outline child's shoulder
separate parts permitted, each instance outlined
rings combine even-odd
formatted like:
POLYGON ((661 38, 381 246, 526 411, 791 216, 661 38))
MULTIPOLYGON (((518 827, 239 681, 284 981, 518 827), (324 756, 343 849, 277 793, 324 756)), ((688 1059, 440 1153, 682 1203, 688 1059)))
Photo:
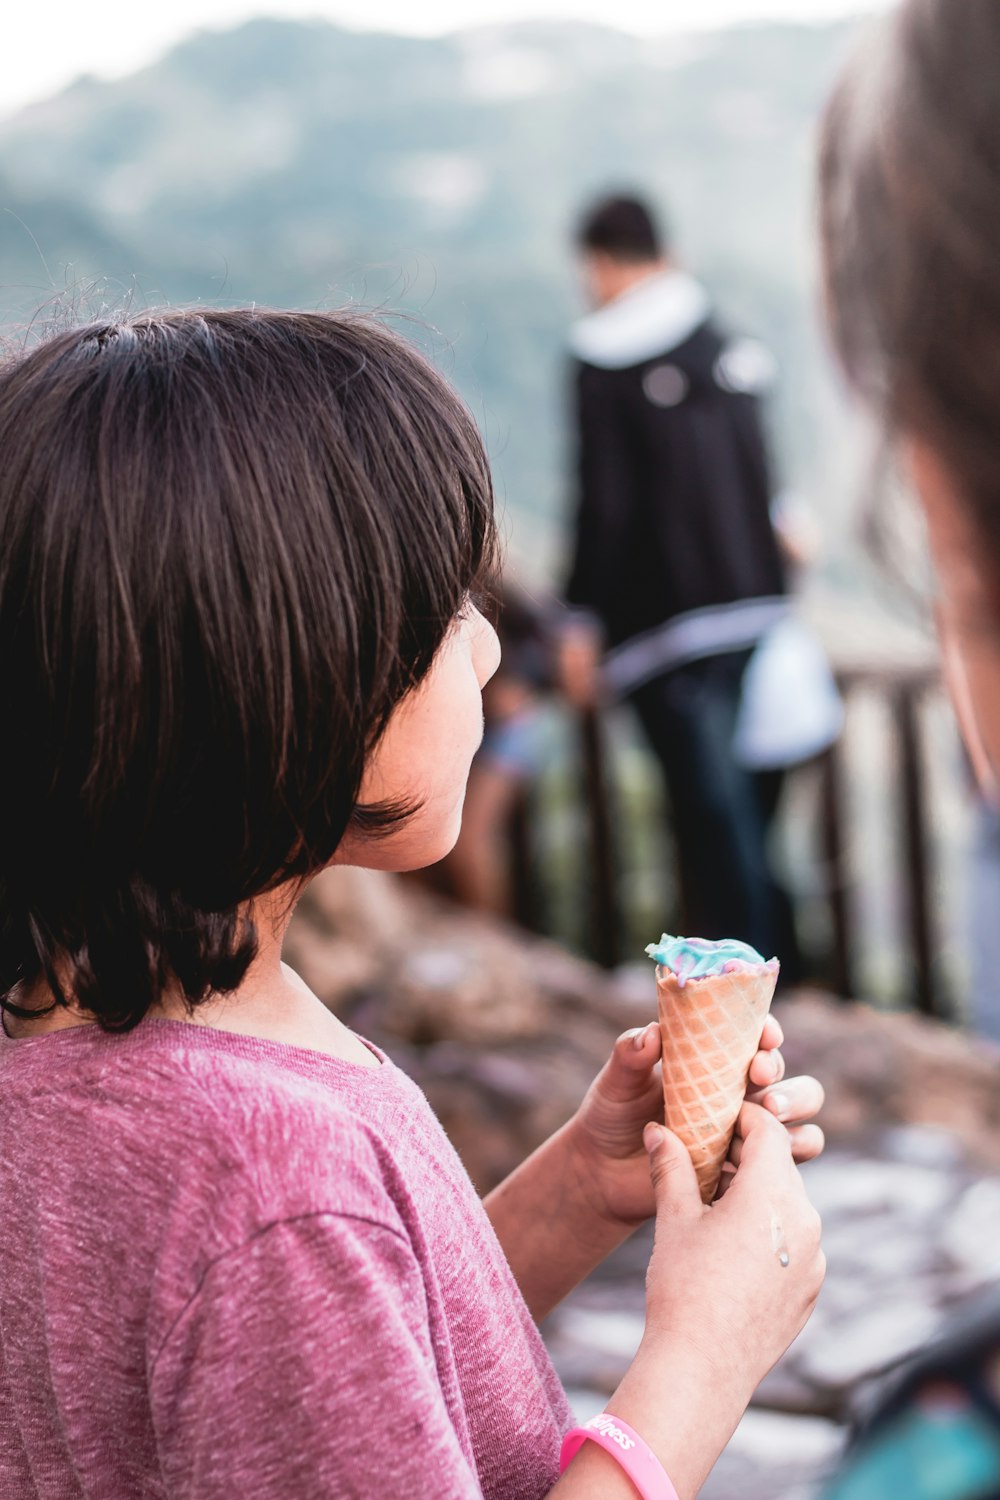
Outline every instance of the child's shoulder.
POLYGON ((0 1047, 0 1125, 7 1125, 0 1169, 0 1218, 25 1245, 47 1235, 54 1260, 102 1265, 106 1295, 112 1298, 142 1282, 150 1344, 158 1349, 206 1280, 265 1244, 267 1235, 291 1225, 336 1261, 420 1260, 424 1255, 421 1223, 441 1197, 437 1179, 450 1181, 446 1149, 434 1147, 431 1111, 417 1088, 388 1061, 376 1069, 186 1023, 145 1022, 126 1035, 108 1036, 91 1027, 0 1047))
POLYGON ((298 1048, 191 1024, 148 1020, 125 1036, 107 1036, 88 1027, 31 1043, 3 1071, 8 1104, 15 1109, 14 1094, 31 1096, 30 1118, 41 1154, 67 1146, 74 1161, 64 1168, 93 1179, 95 1188, 110 1176, 129 1184, 129 1198, 153 1212, 204 1214, 228 1236, 254 1233, 255 1226, 315 1212, 363 1218, 401 1232, 400 1204, 407 1199, 399 1158, 405 1162, 410 1132, 421 1133, 421 1113, 430 1109, 414 1085, 389 1063, 370 1069, 298 1048), (76 1122, 67 1142, 65 1118, 76 1122))
POLYGON ((245 1181, 258 1194, 287 1201, 315 1199, 317 1208, 356 1210, 361 1199, 370 1207, 373 1195, 383 1204, 392 1187, 392 1150, 406 1121, 415 1087, 392 1065, 368 1069, 296 1047, 180 1024, 156 1027, 142 1053, 140 1070, 147 1090, 159 1096, 164 1124, 175 1141, 182 1136, 189 1151, 208 1152, 214 1172, 245 1181))

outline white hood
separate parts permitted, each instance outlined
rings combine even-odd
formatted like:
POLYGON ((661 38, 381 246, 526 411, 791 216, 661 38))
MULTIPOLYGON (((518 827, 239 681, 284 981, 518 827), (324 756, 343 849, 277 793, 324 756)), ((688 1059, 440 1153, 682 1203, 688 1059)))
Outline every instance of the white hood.
POLYGON ((569 343, 572 354, 586 363, 609 369, 627 368, 669 352, 687 339, 706 319, 710 311, 708 295, 702 286, 686 273, 669 269, 651 275, 621 294, 611 302, 578 321, 571 330, 569 343))

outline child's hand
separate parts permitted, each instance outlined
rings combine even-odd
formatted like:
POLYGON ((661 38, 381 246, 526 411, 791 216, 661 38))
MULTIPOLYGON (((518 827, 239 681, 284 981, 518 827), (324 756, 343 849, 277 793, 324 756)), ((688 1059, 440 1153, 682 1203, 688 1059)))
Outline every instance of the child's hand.
POLYGON ((698 1351, 711 1368, 710 1386, 721 1398, 724 1383, 731 1383, 733 1396, 743 1403, 801 1329, 813 1307, 825 1273, 819 1218, 807 1197, 802 1178, 794 1168, 788 1138, 768 1111, 746 1102, 737 1125, 744 1147, 727 1196, 710 1210, 703 1206, 686 1150, 672 1133, 649 1126, 647 1140, 658 1207, 654 1247, 647 1277, 647 1325, 644 1343, 698 1351))
MULTIPOLYGON (((646 1280, 646 1322, 641 1346, 609 1404, 609 1411, 639 1432, 670 1474, 679 1496, 695 1496, 734 1430, 756 1386, 802 1328, 816 1301, 825 1271, 818 1216, 807 1200, 801 1176, 793 1166, 789 1136, 769 1111, 747 1102, 741 1113, 742 1158, 726 1197, 710 1209, 703 1205, 692 1162, 680 1139, 660 1126, 647 1126, 648 1168, 657 1208, 654 1244, 646 1280)), ((550 1495, 568 1500, 634 1494, 631 1485, 593 1444, 585 1444, 550 1495)))
MULTIPOLYGON (((579 1186, 598 1215, 633 1227, 652 1216, 655 1207, 642 1131, 647 1122, 664 1120, 660 1060, 661 1046, 659 1026, 655 1023, 622 1035, 615 1044, 611 1057, 592 1085, 571 1124, 579 1186)), ((788 1127, 794 1160, 801 1162, 817 1157, 824 1147, 822 1130, 807 1122, 823 1107, 823 1087, 812 1076, 784 1079, 784 1062, 779 1049, 784 1036, 776 1019, 769 1015, 764 1025, 758 1052, 751 1063, 748 1097, 763 1105, 788 1127)), ((736 1135, 732 1160, 739 1160, 740 1140, 736 1135)))

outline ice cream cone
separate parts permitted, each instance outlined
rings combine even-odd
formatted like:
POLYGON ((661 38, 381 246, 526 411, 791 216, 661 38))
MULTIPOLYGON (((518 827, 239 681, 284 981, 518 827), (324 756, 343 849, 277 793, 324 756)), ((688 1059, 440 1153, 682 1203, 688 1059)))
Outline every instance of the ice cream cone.
POLYGON ((658 966, 656 973, 663 1062, 663 1079, 666 1123, 688 1147, 705 1203, 713 1200, 746 1090, 750 1063, 755 1055, 776 984, 777 963, 689 979, 682 984, 671 970, 658 966))

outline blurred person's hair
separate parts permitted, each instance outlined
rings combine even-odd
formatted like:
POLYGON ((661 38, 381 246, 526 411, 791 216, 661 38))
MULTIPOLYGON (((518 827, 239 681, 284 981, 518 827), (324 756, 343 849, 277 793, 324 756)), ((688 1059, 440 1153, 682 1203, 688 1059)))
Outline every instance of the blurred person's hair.
POLYGON ((648 205, 638 198, 626 195, 604 196, 588 208, 581 217, 577 226, 575 240, 578 249, 584 252, 601 252, 615 260, 627 263, 641 263, 657 259, 666 252, 666 240, 661 225, 648 205))
POLYGON ((876 412, 890 435, 919 434, 937 453, 988 532, 1000 538, 1000 228, 1000 101, 997 66, 1000 55, 1000 7, 995 0, 907 0, 900 10, 871 33, 834 94, 824 119, 820 155, 820 211, 827 299, 835 343, 849 379, 876 412))
POLYGON ((413 347, 367 315, 241 311, 150 313, 61 332, 0 367, 0 712, 0 1007, 19 1015, 40 1013, 30 996, 45 982, 60 1005, 73 998, 108 1029, 127 1029, 173 986, 192 1004, 239 985, 257 949, 246 902, 287 881, 303 880, 330 862, 349 825, 374 836, 398 826, 413 807, 357 805, 364 763, 399 701, 423 678, 495 544, 491 483, 480 436, 461 401, 413 347))

